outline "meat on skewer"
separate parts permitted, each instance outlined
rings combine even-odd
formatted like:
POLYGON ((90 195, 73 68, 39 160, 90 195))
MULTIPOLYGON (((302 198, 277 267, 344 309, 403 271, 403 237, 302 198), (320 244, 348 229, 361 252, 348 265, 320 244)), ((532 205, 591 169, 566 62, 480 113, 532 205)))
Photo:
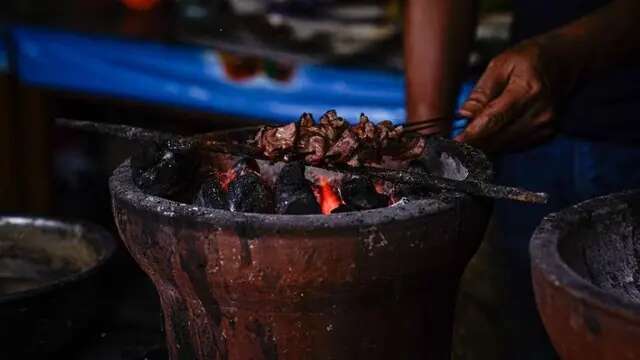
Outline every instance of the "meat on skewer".
POLYGON ((383 156, 390 156, 396 159, 405 160, 417 158, 421 155, 425 148, 425 140, 419 136, 410 136, 404 133, 402 126, 395 126, 389 121, 383 121, 378 124, 371 123, 366 115, 361 114, 358 125, 351 126, 332 109, 321 116, 320 120, 317 124, 310 113, 303 113, 297 123, 292 123, 278 127, 263 127, 255 137, 254 143, 267 158, 274 160, 291 160, 295 158, 301 158, 309 165, 332 164, 343 164, 354 166, 366 164, 379 163, 383 156))

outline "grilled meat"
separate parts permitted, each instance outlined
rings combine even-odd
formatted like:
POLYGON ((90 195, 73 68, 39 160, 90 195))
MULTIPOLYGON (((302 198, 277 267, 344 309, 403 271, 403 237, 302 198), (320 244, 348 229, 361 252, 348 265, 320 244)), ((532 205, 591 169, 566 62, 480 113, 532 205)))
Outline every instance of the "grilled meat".
POLYGON ((255 143, 265 156, 273 160, 291 160, 295 158, 302 159, 308 164, 315 165, 324 163, 345 164, 352 166, 358 166, 364 164, 379 163, 384 155, 403 160, 412 159, 420 156, 425 148, 424 138, 405 136, 401 126, 395 126, 389 121, 383 121, 376 125, 364 114, 360 115, 359 124, 350 127, 345 120, 339 116, 335 110, 330 110, 321 116, 320 120, 317 124, 310 113, 303 113, 298 122, 278 127, 263 127, 256 136, 255 143))

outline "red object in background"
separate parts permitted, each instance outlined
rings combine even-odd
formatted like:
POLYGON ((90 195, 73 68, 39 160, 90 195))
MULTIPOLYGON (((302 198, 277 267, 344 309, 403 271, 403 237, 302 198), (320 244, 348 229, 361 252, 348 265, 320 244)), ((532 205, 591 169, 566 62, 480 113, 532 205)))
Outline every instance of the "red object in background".
POLYGON ((219 55, 224 67, 225 73, 229 79, 236 81, 242 81, 247 80, 259 75, 261 72, 261 61, 259 58, 250 56, 238 56, 233 54, 220 52, 219 55))
POLYGON ((135 10, 143 11, 152 9, 153 8, 161 1, 159 0, 121 0, 122 3, 130 9, 135 10))

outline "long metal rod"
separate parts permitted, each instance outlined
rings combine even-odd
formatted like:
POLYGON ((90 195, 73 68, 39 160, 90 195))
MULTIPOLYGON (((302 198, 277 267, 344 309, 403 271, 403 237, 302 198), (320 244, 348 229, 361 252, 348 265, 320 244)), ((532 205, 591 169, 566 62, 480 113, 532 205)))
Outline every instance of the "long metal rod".
POLYGON ((441 189, 462 192, 475 195, 497 199, 507 199, 522 202, 542 204, 547 203, 548 199, 548 194, 540 192, 535 192, 513 187, 497 185, 473 180, 456 180, 433 175, 421 171, 393 170, 371 167, 365 167, 358 173, 363 174, 368 174, 375 177, 392 182, 397 182, 420 186, 435 187, 441 189))

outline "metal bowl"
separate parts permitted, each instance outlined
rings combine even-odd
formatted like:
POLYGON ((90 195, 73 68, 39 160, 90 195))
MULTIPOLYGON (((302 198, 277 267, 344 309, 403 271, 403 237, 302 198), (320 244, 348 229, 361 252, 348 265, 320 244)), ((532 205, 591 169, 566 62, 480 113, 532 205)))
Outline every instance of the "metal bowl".
POLYGON ((114 253, 117 246, 110 234, 98 226, 84 223, 69 223, 51 219, 28 217, 0 217, 0 324, 0 359, 18 355, 51 354, 67 344, 78 331, 84 329, 95 313, 99 286, 96 275, 114 253))

